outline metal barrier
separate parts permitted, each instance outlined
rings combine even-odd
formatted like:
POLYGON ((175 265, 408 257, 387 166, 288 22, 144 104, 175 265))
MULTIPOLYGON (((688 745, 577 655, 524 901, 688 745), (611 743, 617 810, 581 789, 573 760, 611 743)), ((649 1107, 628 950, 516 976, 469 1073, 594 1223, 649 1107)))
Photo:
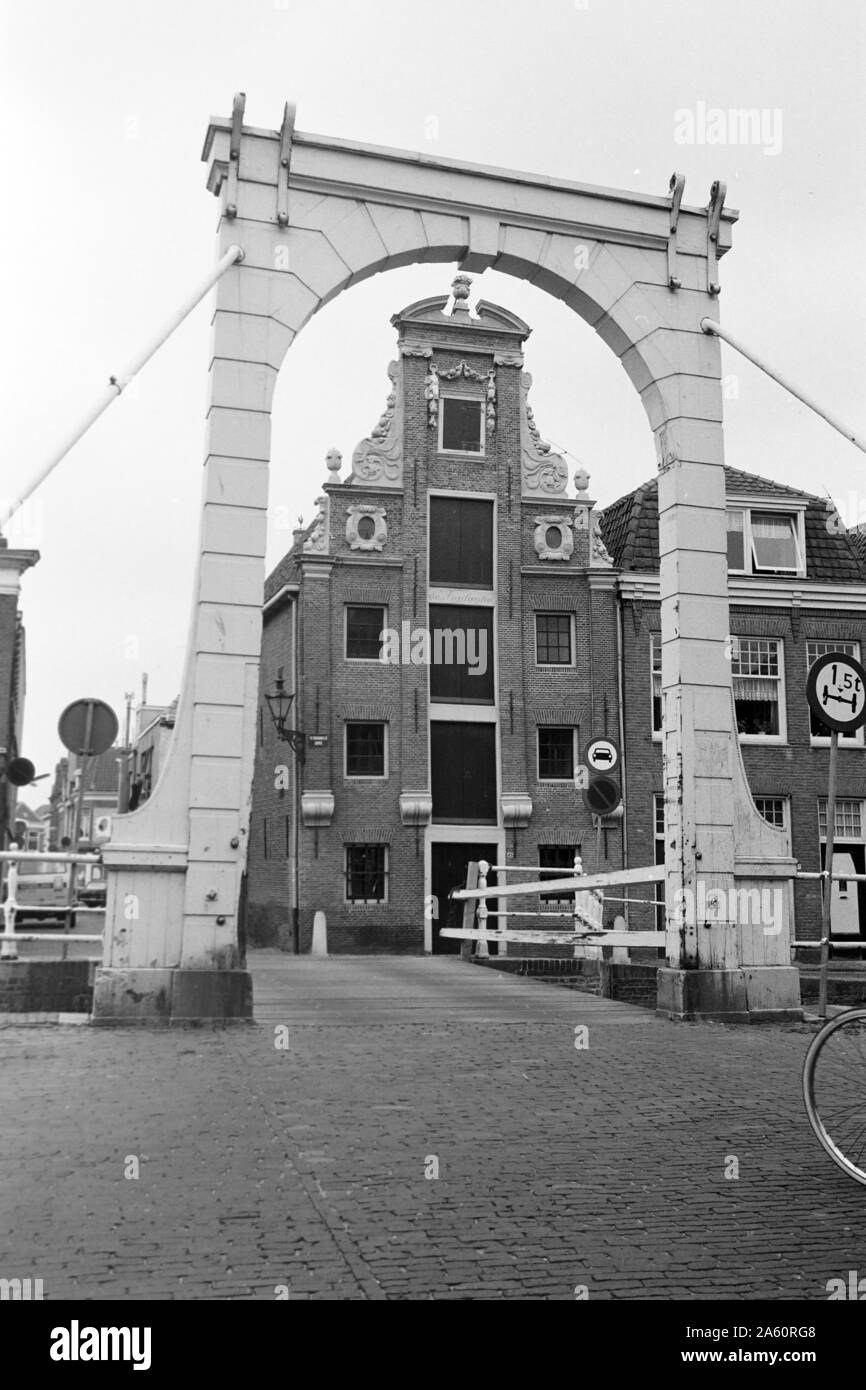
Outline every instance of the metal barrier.
MULTIPOLYGON (((72 930, 72 915, 104 913, 104 908, 85 906, 74 902, 75 869, 78 864, 97 864, 101 862, 98 855, 55 852, 44 853, 12 850, 0 852, 0 864, 8 864, 8 872, 5 878, 6 896, 3 906, 3 930, 0 934, 0 960, 18 960, 17 943, 59 939, 56 932, 38 932, 24 933, 15 931, 15 916, 20 913, 32 913, 53 914, 65 917, 65 926, 60 939, 62 943, 62 960, 67 958, 68 944, 72 930), (61 907, 56 904, 19 904, 17 900, 18 884, 18 865, 22 862, 45 862, 68 865, 66 903, 61 907)), ((76 934, 74 940, 84 943, 102 943, 103 937, 101 933, 97 935, 76 934)))

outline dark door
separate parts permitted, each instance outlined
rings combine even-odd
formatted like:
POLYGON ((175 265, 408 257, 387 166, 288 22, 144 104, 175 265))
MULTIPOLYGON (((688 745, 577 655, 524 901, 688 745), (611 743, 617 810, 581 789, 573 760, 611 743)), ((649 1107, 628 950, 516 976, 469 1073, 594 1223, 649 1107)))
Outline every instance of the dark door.
MULTIPOLYGON (((464 903, 449 899, 450 890, 465 887, 468 863, 483 859, 492 864, 496 862, 497 850, 496 845, 435 843, 431 847, 432 855, 431 891, 438 906, 438 916, 433 918, 432 950, 434 954, 460 952, 461 938, 440 937, 441 927, 462 927, 464 903)), ((487 881, 491 884, 496 884, 496 875, 492 871, 487 881)), ((496 909, 496 900, 488 900, 488 907, 491 911, 496 909)), ((491 930, 499 923, 497 918, 490 921, 491 930)), ((494 943, 490 948, 491 954, 496 954, 498 949, 494 943)))

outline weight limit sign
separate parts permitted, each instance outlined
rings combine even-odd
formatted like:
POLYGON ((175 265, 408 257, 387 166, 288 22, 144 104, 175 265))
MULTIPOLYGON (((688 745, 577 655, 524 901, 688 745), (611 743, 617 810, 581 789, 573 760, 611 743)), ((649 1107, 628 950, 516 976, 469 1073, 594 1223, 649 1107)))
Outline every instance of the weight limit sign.
POLYGON ((809 706, 825 726, 838 733, 852 733, 866 723, 866 672, 861 664, 851 656, 840 652, 830 652, 818 658, 810 668, 807 679, 806 692, 809 706))

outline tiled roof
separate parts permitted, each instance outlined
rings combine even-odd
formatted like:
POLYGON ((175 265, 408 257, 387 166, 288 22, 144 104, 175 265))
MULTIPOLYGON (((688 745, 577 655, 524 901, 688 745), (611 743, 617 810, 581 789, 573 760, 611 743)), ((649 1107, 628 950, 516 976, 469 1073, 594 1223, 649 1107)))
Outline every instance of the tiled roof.
POLYGON ((118 747, 112 747, 101 754, 88 760, 85 772, 85 795, 116 794, 118 787, 118 771, 117 760, 123 751, 118 747))
MULTIPOLYGON (((727 494, 760 498, 793 498, 806 502, 805 523, 807 577, 818 583, 866 583, 866 538, 847 532, 829 502, 785 485, 731 468, 725 467, 727 494)), ((657 572, 659 567, 657 479, 653 479, 610 505, 601 513, 601 533, 616 567, 627 571, 657 572)))
POLYGON ((866 523, 854 528, 848 533, 854 549, 862 564, 866 565, 866 523))
POLYGON ((266 580, 264 587, 264 602, 270 600, 285 584, 297 582, 299 577, 299 560, 302 553, 302 545, 303 541, 312 529, 314 522, 304 530, 304 536, 297 538, 290 550, 282 557, 266 580))

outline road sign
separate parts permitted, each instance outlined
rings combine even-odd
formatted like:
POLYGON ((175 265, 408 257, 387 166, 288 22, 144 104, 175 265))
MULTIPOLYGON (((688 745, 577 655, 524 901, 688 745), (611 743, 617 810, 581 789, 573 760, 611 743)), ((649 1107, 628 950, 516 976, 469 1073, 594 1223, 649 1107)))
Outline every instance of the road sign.
POLYGON ((587 747, 585 757, 589 768, 595 772, 612 772, 619 762, 619 751, 617 745, 610 739, 605 737, 593 739, 587 747))
POLYGON ((24 786, 29 784, 35 779, 36 769, 32 762, 24 757, 15 757, 9 763, 7 769, 7 779, 14 786, 24 786))
POLYGON ((588 781, 583 793, 584 804, 594 817, 607 817, 615 814, 621 805, 622 795, 619 776, 620 751, 617 742, 605 736, 592 739, 587 745, 584 754, 584 759, 588 772, 588 781))
POLYGON ((826 814, 826 836, 824 848, 824 869, 827 876, 823 884, 822 921, 818 1013, 821 1018, 827 1017, 827 989, 831 920, 832 882, 836 811, 836 780, 839 733, 852 733, 866 723, 866 672, 859 662, 845 653, 832 651, 818 658, 809 669, 806 686, 807 700, 812 711, 830 731, 830 741, 826 814))
POLYGON ((92 756, 102 753, 112 746, 118 734, 119 726, 116 714, 104 701, 93 699, 82 699, 69 704, 59 719, 58 730, 61 741, 68 750, 80 756, 92 756))
POLYGON ((830 652, 817 659, 809 669, 806 688, 807 700, 813 712, 829 729, 841 733, 852 733, 866 723, 866 672, 859 662, 849 655, 839 652, 830 652))

